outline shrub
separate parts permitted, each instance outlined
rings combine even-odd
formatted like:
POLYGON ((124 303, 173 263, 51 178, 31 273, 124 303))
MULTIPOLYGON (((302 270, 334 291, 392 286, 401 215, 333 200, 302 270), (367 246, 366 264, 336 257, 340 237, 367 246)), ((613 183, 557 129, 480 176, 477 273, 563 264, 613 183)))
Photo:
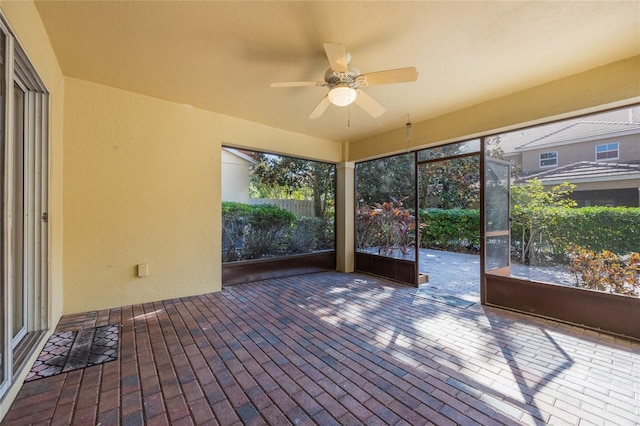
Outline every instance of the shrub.
POLYGON ((376 246, 377 242, 375 237, 376 231, 376 221, 374 216, 372 213, 373 209, 371 206, 364 204, 365 205, 360 205, 356 208, 355 219, 356 248, 360 250, 366 250, 376 246))
POLYGON ((546 235, 546 239, 553 253, 557 255, 564 252, 568 245, 574 245, 598 252, 606 250, 621 255, 640 251, 640 208, 618 207, 584 207, 569 209, 551 209, 546 220, 548 224, 546 235))
POLYGON ((480 215, 478 209, 462 209, 458 208, 450 209, 442 209, 431 208, 420 211, 420 231, 421 247, 460 252, 478 252, 480 243, 480 215))
POLYGON ((333 221, 329 221, 325 219, 317 217, 300 217, 295 220, 295 224, 288 243, 288 253, 308 253, 317 250, 331 249, 334 248, 333 240, 334 228, 333 221))
POLYGON ((565 210, 576 205, 575 201, 569 197, 576 185, 567 182, 545 189, 542 183, 539 179, 534 178, 521 185, 511 186, 511 201, 510 218, 512 222, 511 236, 515 246, 519 252, 519 258, 522 263, 537 264, 547 260, 541 244, 541 239, 548 229, 550 212, 554 209, 565 210))
POLYGON ((286 236, 295 220, 295 215, 288 211, 273 205, 265 204, 249 206, 251 213, 246 221, 247 229, 245 233, 244 246, 242 256, 245 259, 256 259, 279 252, 284 245, 286 236))
POLYGON ((240 251, 244 244, 244 238, 246 223, 247 219, 251 216, 251 206, 247 204, 235 202, 222 202, 222 227, 223 233, 222 262, 228 262, 240 260, 240 251))
POLYGON ((261 205, 251 205, 234 202, 222 202, 223 249, 222 257, 224 262, 234 261, 244 259, 255 259, 278 253, 286 244, 286 239, 296 218, 294 214, 277 206, 265 204, 261 205))
POLYGON ((222 202, 222 217, 223 239, 222 262, 229 262, 261 258, 272 256, 300 253, 307 253, 317 250, 334 249, 334 221, 313 217, 296 217, 293 213, 273 205, 264 204, 260 205, 252 205, 234 202, 222 202))
POLYGON ((610 251, 604 250, 597 253, 579 246, 571 246, 567 249, 571 260, 569 268, 576 278, 576 286, 590 289, 631 296, 640 296, 640 253, 635 252, 627 256, 618 256, 610 251))
MULTIPOLYGON (((544 223, 539 236, 533 244, 533 250, 537 253, 535 257, 537 261, 559 263, 567 263, 567 247, 573 245, 597 252, 607 250, 619 255, 626 255, 633 252, 640 252, 640 208, 618 207, 592 207, 572 208, 552 207, 544 210, 540 217, 540 222, 544 223)), ((513 249, 517 253, 520 249, 518 237, 522 231, 522 227, 515 221, 511 229, 513 249)))
POLYGON ((316 235, 318 239, 316 250, 335 250, 335 224, 334 220, 325 219, 317 218, 312 218, 316 223, 316 235))
POLYGON ((379 255, 392 256, 395 250, 399 250, 405 256, 415 241, 415 217, 402 206, 402 201, 390 201, 380 204, 376 203, 372 206, 365 205, 357 207, 356 214, 356 231, 357 239, 356 243, 359 250, 364 250, 377 247, 379 255))

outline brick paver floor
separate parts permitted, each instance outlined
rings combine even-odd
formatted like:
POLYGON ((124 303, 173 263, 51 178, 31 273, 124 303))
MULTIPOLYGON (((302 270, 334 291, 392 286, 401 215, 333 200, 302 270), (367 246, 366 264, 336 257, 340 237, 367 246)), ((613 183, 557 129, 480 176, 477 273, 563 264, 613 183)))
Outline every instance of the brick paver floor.
POLYGON ((464 310, 415 296, 416 289, 364 275, 330 272, 236 286, 216 293, 67 316, 58 324, 58 331, 116 323, 122 324, 119 360, 26 383, 2 424, 99 424, 103 425, 274 424, 364 424, 369 425, 446 424, 613 424, 628 425, 640 423, 640 344, 571 326, 475 305, 464 310))

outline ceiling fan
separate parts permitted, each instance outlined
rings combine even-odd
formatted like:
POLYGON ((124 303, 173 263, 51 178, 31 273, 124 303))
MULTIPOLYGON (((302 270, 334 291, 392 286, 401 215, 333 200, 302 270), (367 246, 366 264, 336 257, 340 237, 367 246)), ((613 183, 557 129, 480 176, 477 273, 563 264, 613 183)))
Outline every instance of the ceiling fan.
POLYGON ((330 105, 345 106, 355 103, 372 116, 379 117, 385 112, 385 108, 360 89, 368 86, 417 81, 418 73, 415 67, 409 67, 380 71, 361 75, 359 70, 349 64, 351 58, 344 45, 336 43, 324 43, 324 49, 331 67, 326 71, 323 82, 306 81, 292 82, 277 82, 271 83, 271 87, 290 87, 313 86, 326 87, 330 90, 308 117, 312 119, 319 118, 330 105))

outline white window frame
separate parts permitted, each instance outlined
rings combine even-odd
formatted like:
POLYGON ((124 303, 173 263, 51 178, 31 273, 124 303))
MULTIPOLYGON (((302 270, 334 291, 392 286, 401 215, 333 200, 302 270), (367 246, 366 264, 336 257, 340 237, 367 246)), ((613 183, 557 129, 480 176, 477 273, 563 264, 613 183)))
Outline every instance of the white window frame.
POLYGON ((544 168, 557 167, 558 165, 558 151, 547 151, 549 152, 545 152, 539 153, 539 166, 540 168, 544 168), (551 164, 543 165, 543 161, 547 161, 551 159, 555 159, 555 164, 551 164), (548 154, 552 154, 555 156, 542 159, 543 154, 544 155, 550 155, 548 154))
POLYGON ((45 336, 49 326, 48 204, 49 174, 49 93, 24 51, 18 43, 4 17, 0 14, 0 30, 5 36, 4 76, 5 94, 2 107, 4 114, 0 119, 4 120, 4 157, 3 168, 4 184, 2 190, 4 213, 2 217, 2 254, 3 270, 0 276, 0 290, 3 306, 0 319, 0 399, 4 396, 21 372, 30 356, 45 336), (13 339, 13 283, 16 278, 16 267, 21 269, 25 292, 23 298, 25 329, 23 334, 13 339), (14 83, 25 92, 22 123, 23 137, 16 140, 14 92, 14 83), (14 153, 18 142, 23 148, 23 172, 20 177, 15 176, 14 153), (22 202, 21 229, 14 230, 18 222, 14 216, 17 202, 22 202), (22 250, 17 254, 13 248, 17 237, 22 239, 22 250), (17 190, 23 192, 23 196, 15 197, 17 190))
POLYGON ((596 145, 595 150, 595 161, 604 161, 617 160, 619 159, 620 151, 619 142, 611 142, 607 143, 601 144, 596 145), (615 157, 610 157, 599 159, 598 156, 598 148, 601 147, 605 147, 605 151, 601 151, 605 153, 616 151, 615 152, 617 153, 615 157), (615 149, 609 149, 610 144, 611 145, 615 145, 615 149))

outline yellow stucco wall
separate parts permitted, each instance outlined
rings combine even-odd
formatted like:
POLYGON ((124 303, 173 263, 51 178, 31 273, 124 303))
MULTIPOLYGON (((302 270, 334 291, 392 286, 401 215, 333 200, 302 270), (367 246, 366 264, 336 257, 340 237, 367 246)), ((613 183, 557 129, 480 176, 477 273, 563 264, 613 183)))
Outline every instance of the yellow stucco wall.
POLYGON ((475 137, 514 129, 596 111, 640 102, 640 56, 635 56, 539 86, 418 123, 413 123, 411 143, 407 143, 405 128, 399 129, 349 144, 348 161, 355 162, 441 143, 475 137))
POLYGON ((327 161, 340 161, 342 153, 340 144, 308 137, 205 111, 67 77, 65 81, 65 110, 64 133, 65 144, 64 229, 65 313, 77 312, 221 290, 221 212, 221 148, 223 144, 309 156, 327 161), (149 275, 141 278, 136 277, 136 266, 139 262, 148 264, 149 275))

